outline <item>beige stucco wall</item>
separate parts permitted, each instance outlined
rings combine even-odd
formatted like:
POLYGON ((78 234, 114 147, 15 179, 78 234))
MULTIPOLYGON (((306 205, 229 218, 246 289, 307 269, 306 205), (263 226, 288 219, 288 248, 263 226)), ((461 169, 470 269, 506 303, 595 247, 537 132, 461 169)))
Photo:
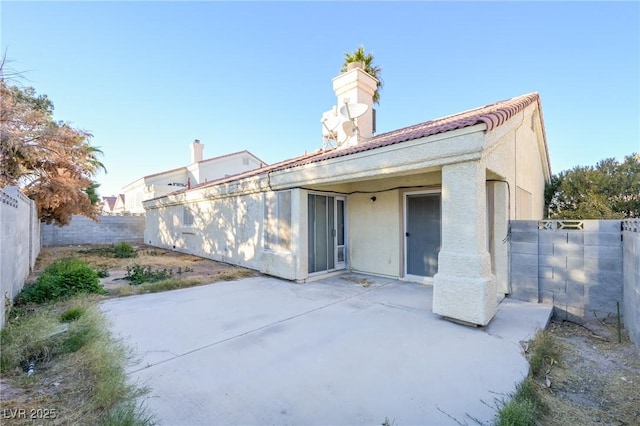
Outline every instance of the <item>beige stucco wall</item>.
POLYGON ((262 243, 258 249, 260 253, 260 265, 257 269, 266 274, 280 277, 292 280, 302 280, 306 278, 307 264, 307 248, 306 218, 307 204, 306 191, 298 189, 291 189, 291 251, 276 251, 264 249, 262 243))
POLYGON ((145 242, 152 245, 171 249, 255 269, 259 269, 260 257, 256 255, 262 243, 262 234, 263 198, 261 194, 253 194, 238 197, 196 201, 184 204, 193 212, 194 221, 192 226, 184 226, 183 221, 183 205, 173 205, 147 210, 147 223, 145 231, 145 242))
POLYGON ((488 179, 494 178, 503 179, 509 181, 510 203, 509 217, 513 220, 541 219, 544 214, 544 192, 545 182, 548 176, 545 172, 546 156, 537 104, 532 104, 509 121, 486 135, 486 149, 483 155, 488 171, 488 179), (530 211, 518 211, 518 206, 526 205, 522 200, 518 199, 518 187, 532 195, 530 211))
POLYGON ((398 176, 407 176, 437 170, 446 164, 451 164, 480 158, 486 125, 482 124, 462 129, 372 150, 276 172, 271 175, 271 184, 274 189, 300 186, 309 187, 366 181, 370 179, 386 179, 398 176))
POLYGON ((440 171, 419 173, 414 175, 393 177, 385 179, 376 179, 348 184, 345 190, 349 192, 357 192, 347 197, 349 244, 348 252, 350 257, 349 266, 355 271, 385 276, 398 277, 404 277, 404 196, 405 192, 426 191, 439 191, 439 185, 441 181, 440 171), (372 196, 376 197, 375 202, 370 201, 372 196))
POLYGON ((487 170, 487 179, 506 180, 507 184, 499 182, 494 184, 494 221, 492 225, 494 232, 493 239, 490 241, 493 267, 498 293, 505 294, 509 292, 508 283, 508 249, 506 240, 508 229, 508 220, 522 220, 541 219, 544 215, 544 187, 549 175, 546 164, 547 158, 537 104, 532 104, 509 121, 486 135, 486 147, 483 156, 487 170), (527 193, 532 195, 530 200, 525 199, 527 193))
MULTIPOLYGON (((266 193, 256 193, 236 196, 213 198, 203 198, 203 191, 189 193, 190 200, 184 197, 184 205, 175 202, 170 205, 158 205, 146 210, 147 222, 145 232, 145 242, 151 245, 175 250, 258 270, 264 273, 294 280, 300 278, 300 241, 293 237, 290 251, 282 252, 264 249, 264 198, 266 193), (183 210, 186 205, 194 216, 193 226, 183 225, 183 210)), ((297 235, 300 231, 300 190, 292 190, 292 235, 297 235)))
POLYGON ((372 194, 356 194, 349 196, 347 200, 348 228, 349 241, 348 253, 351 268, 356 271, 388 276, 398 277, 400 273, 400 241, 401 224, 400 220, 401 212, 401 198, 398 190, 375 193, 376 198, 375 203, 371 201, 372 194))

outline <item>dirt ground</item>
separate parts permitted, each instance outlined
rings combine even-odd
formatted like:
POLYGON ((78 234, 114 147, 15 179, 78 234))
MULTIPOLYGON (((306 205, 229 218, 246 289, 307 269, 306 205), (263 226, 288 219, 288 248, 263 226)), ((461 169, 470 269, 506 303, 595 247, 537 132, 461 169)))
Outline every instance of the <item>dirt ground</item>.
POLYGON ((143 244, 133 245, 138 256, 131 258, 115 258, 107 253, 110 246, 92 245, 85 245, 42 248, 33 272, 26 281, 34 281, 40 272, 55 260, 64 257, 80 257, 96 268, 102 268, 108 270, 110 276, 100 279, 105 289, 111 290, 117 287, 130 285, 126 278, 127 268, 136 265, 144 267, 150 267, 154 270, 171 270, 174 278, 186 279, 197 284, 205 284, 218 281, 218 277, 222 275, 231 276, 235 273, 240 272, 247 274, 247 270, 236 266, 174 251, 157 248, 143 244))
POLYGON ((640 425, 640 350, 630 341, 622 329, 622 343, 618 343, 617 318, 610 318, 590 321, 582 325, 569 322, 551 322, 549 330, 561 346, 561 361, 552 367, 549 375, 550 387, 542 392, 545 401, 549 407, 549 412, 540 422, 544 425, 610 425, 615 426, 640 425))

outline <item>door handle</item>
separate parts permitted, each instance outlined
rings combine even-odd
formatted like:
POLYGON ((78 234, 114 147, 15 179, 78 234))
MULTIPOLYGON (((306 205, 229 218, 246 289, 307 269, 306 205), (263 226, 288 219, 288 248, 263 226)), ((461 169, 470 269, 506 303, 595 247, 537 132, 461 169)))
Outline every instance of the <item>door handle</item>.
POLYGON ((409 232, 406 232, 405 235, 407 237, 411 236, 410 235, 409 232))

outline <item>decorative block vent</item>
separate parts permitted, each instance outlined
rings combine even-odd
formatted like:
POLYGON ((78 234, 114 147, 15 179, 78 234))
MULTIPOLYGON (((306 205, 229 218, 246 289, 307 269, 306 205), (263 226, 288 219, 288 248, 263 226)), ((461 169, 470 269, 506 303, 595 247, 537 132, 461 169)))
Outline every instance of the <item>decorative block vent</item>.
POLYGON ((629 220, 623 220, 622 223, 622 230, 625 231, 631 232, 640 233, 640 219, 633 219, 629 220))
POLYGON ((14 208, 18 208, 18 200, 10 195, 4 192, 5 191, 0 191, 0 195, 1 201, 2 203, 14 208))
POLYGON ((579 220, 545 220, 541 221, 538 221, 538 230, 584 230, 584 225, 583 221, 579 220))

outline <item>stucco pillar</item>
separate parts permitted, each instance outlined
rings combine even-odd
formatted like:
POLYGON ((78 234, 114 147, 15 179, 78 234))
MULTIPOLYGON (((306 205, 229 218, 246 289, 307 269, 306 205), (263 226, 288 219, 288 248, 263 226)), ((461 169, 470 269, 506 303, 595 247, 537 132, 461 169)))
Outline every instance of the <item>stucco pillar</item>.
POLYGON ((433 312, 448 318, 482 326, 487 325, 496 313, 497 301, 495 279, 491 272, 490 256, 487 250, 486 217, 486 173, 484 165, 480 162, 466 162, 442 167, 442 244, 438 259, 438 272, 434 277, 433 304, 433 312))

